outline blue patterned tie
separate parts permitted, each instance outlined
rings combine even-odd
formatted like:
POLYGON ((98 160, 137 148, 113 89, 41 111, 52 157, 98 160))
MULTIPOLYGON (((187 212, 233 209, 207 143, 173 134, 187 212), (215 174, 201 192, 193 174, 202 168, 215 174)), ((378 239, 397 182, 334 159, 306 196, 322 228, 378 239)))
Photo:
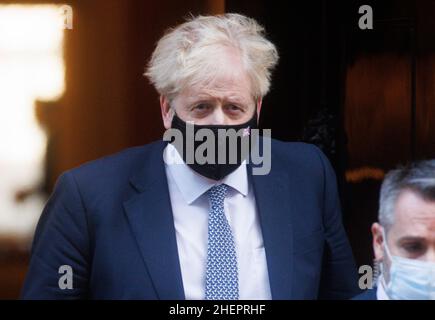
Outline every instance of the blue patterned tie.
POLYGON ((205 298, 208 300, 235 300, 239 299, 238 279, 237 259, 234 240, 231 228, 226 218, 224 211, 224 201, 228 187, 224 184, 212 187, 208 192, 210 203, 210 210, 208 226, 208 238, 207 261, 205 298))

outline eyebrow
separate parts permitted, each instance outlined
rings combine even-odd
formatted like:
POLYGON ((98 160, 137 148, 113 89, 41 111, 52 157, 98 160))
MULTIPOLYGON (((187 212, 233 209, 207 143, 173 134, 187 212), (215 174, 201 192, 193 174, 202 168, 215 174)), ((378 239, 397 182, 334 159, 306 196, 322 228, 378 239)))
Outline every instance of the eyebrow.
MULTIPOLYGON (((190 104, 205 103, 211 101, 209 100, 214 100, 214 97, 210 96, 208 96, 198 95, 197 97, 190 102, 190 104)), ((247 107, 248 105, 249 107, 249 102, 239 99, 230 97, 224 100, 228 103, 231 103, 247 107)))
POLYGON ((406 237, 399 238, 397 242, 398 243, 421 241, 425 242, 427 240, 423 237, 417 236, 404 236, 406 237))

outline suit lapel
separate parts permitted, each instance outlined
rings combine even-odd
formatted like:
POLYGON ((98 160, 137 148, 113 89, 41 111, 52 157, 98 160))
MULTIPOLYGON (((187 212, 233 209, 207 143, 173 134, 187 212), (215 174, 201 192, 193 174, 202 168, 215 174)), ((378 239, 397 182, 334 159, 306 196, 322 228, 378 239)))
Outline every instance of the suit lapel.
POLYGON ((259 215, 266 255, 272 298, 280 300, 291 299, 292 274, 293 236, 291 220, 290 199, 291 195, 288 189, 289 178, 286 171, 276 162, 278 157, 273 157, 272 168, 269 174, 265 175, 252 175, 252 165, 248 166, 249 175, 253 186, 257 207, 259 215))
POLYGON ((159 299, 170 300, 176 300, 185 299, 178 254, 173 217, 163 159, 163 149, 166 144, 162 142, 152 145, 153 149, 149 151, 150 155, 141 173, 131 179, 132 186, 139 192, 123 204, 133 234, 137 242, 148 271, 152 280, 159 299))

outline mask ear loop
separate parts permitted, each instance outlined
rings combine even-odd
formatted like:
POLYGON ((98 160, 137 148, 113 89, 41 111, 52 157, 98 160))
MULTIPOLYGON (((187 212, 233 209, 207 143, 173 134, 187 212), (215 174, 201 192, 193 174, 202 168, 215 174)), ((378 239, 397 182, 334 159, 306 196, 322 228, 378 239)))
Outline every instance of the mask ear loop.
MULTIPOLYGON (((393 261, 393 257, 390 252, 387 241, 387 239, 384 226, 383 228, 382 226, 383 245, 385 249, 386 254, 392 265, 393 261)), ((385 276, 384 263, 380 262, 382 263, 379 263, 380 267, 380 272, 382 276, 380 279, 381 279, 384 289, 388 288, 388 284, 386 282, 385 276)))
POLYGON ((383 244, 388 257, 391 262, 393 261, 393 258, 391 254, 387 243, 387 239, 384 227, 382 227, 383 244))

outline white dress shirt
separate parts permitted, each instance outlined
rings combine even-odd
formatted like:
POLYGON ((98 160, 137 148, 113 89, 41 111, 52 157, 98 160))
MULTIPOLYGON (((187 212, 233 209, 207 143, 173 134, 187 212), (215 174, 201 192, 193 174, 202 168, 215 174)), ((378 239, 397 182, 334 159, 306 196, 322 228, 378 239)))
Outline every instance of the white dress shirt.
POLYGON ((385 290, 385 281, 382 274, 381 274, 378 279, 377 284, 377 290, 376 294, 377 300, 390 300, 385 290))
POLYGON ((248 180, 246 162, 233 172, 220 181, 211 180, 198 174, 184 163, 173 145, 169 143, 164 151, 165 166, 174 221, 178 251, 185 296, 189 300, 199 300, 205 298, 205 280, 207 256, 209 201, 207 191, 215 185, 223 183, 229 186, 224 203, 225 214, 233 233, 237 255, 239 282, 239 296, 240 300, 255 299, 271 299, 269 280, 264 246, 254 194, 248 180))

